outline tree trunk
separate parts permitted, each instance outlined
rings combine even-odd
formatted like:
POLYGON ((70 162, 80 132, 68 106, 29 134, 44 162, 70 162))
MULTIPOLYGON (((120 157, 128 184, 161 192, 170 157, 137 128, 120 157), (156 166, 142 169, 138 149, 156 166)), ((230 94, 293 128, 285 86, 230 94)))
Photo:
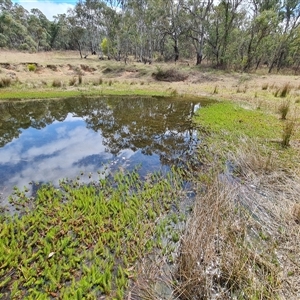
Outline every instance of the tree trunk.
POLYGON ((198 52, 197 53, 196 65, 200 65, 202 61, 203 56, 201 52, 202 51, 198 52))
POLYGON ((176 63, 179 58, 179 51, 178 44, 178 40, 176 37, 174 40, 174 47, 173 45, 174 49, 174 53, 175 57, 174 56, 175 65, 176 63))
POLYGON ((78 41, 77 41, 79 53, 80 53, 80 58, 82 59, 83 58, 81 48, 80 42, 78 41))

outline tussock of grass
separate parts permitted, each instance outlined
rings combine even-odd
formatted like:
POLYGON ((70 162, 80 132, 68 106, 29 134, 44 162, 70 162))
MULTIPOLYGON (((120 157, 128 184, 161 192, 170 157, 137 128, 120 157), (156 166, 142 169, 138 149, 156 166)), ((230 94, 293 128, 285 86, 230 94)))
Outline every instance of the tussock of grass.
POLYGON ((77 80, 76 77, 74 77, 69 80, 69 84, 70 86, 74 86, 75 85, 77 80))
POLYGON ((279 96, 283 98, 287 96, 291 89, 290 85, 288 83, 284 85, 279 94, 279 96))
POLYGON ((9 87, 12 83, 12 82, 11 78, 3 77, 5 78, 1 78, 0 81, 0 88, 9 87))
POLYGON ((290 101, 284 101, 279 105, 278 109, 279 115, 280 113, 280 118, 283 120, 285 120, 290 109, 290 101))
POLYGON ((282 143, 281 143, 283 147, 287 147, 290 146, 290 141, 292 136, 293 136, 295 129, 296 125, 295 121, 287 121, 283 126, 282 139, 282 143))
POLYGON ((55 87, 61 87, 62 85, 62 81, 58 79, 54 79, 52 83, 52 86, 55 87))
POLYGON ((164 70, 158 67, 157 72, 156 72, 152 74, 152 77, 159 81, 164 81, 173 82, 180 81, 184 81, 188 76, 180 71, 173 68, 164 70))

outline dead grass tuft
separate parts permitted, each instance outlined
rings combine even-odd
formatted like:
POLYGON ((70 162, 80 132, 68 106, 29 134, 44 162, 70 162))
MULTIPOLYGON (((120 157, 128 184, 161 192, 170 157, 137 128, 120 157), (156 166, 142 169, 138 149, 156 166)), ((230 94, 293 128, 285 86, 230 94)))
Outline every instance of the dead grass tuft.
POLYGON ((0 88, 8 87, 12 84, 12 80, 11 78, 3 77, 5 78, 1 78, 0 81, 0 88))
POLYGON ((290 146, 290 142, 291 138, 294 133, 296 125, 295 121, 291 120, 293 121, 287 121, 283 126, 282 138, 282 142, 281 143, 283 147, 287 147, 290 146))
POLYGON ((69 86, 74 86, 75 85, 77 80, 76 77, 74 77, 70 79, 69 82, 69 86))
POLYGON ((280 118, 283 120, 285 120, 288 113, 290 109, 290 101, 284 101, 279 105, 278 109, 279 115, 280 113, 280 118))
POLYGON ((289 83, 288 83, 284 85, 280 92, 279 96, 283 98, 287 96, 289 93, 291 89, 291 87, 289 83))
POLYGON ((62 85, 63 85, 61 80, 57 79, 54 79, 52 83, 52 86, 55 87, 62 87, 62 85))

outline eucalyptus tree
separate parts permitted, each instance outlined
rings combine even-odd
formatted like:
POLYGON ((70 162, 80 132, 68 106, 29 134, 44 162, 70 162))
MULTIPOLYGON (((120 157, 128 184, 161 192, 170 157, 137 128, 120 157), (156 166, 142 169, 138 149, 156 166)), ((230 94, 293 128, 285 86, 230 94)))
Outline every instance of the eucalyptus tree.
POLYGON ((103 47, 104 45, 104 41, 106 41, 106 55, 107 55, 109 59, 113 57, 114 57, 118 60, 120 60, 121 50, 121 33, 122 17, 122 13, 119 12, 115 9, 106 6, 104 11, 103 12, 102 25, 103 23, 102 41, 101 46, 102 44, 102 51, 104 51, 103 47))
POLYGON ((207 51, 207 57, 211 59, 218 67, 225 67, 234 61, 236 54, 236 49, 238 48, 238 44, 240 40, 239 32, 245 16, 245 12, 243 9, 239 9, 242 2, 242 0, 223 0, 218 4, 213 6, 208 18, 209 22, 208 31, 207 29, 208 34, 206 39, 207 43, 206 47, 207 51))
MULTIPOLYGON (((157 8, 156 23, 157 28, 160 33, 161 41, 161 46, 164 47, 168 41, 169 38, 172 42, 172 46, 173 50, 172 52, 172 56, 176 62, 179 58, 180 52, 180 41, 185 32, 186 28, 186 15, 182 4, 183 0, 168 0, 164 1, 158 1, 154 2, 157 8)), ((168 59, 168 54, 165 53, 165 58, 168 59)))
POLYGON ((37 47, 36 51, 39 51, 41 46, 43 50, 49 50, 50 48, 50 22, 46 17, 40 10, 36 9, 32 9, 28 19, 28 30, 31 36, 36 43, 37 47))
POLYGON ((299 38, 300 14, 300 0, 283 0, 279 12, 280 22, 277 34, 274 40, 275 44, 275 50, 272 56, 269 67, 269 72, 271 72, 276 65, 278 71, 284 66, 288 66, 293 63, 289 61, 292 60, 293 55, 295 58, 295 53, 293 53, 295 43, 299 38))
POLYGON ((85 56, 86 58, 89 52, 94 53, 98 48, 101 39, 101 35, 103 32, 103 22, 102 22, 104 11, 107 5, 103 2, 100 2, 96 0, 87 0, 83 2, 78 2, 74 8, 68 11, 67 20, 68 27, 71 35, 72 40, 76 43, 81 59, 83 56, 83 52, 85 52, 84 58, 85 56))
POLYGON ((127 1, 127 3, 124 7, 124 24, 127 24, 127 32, 126 36, 134 52, 136 59, 146 62, 146 61, 150 61, 153 55, 153 49, 155 42, 157 38, 156 33, 156 18, 158 17, 157 12, 156 1, 146 0, 140 0, 136 1, 127 1))
POLYGON ((37 46, 35 41, 33 40, 28 31, 28 21, 29 15, 28 11, 21 6, 17 4, 10 6, 7 1, 5 8, 1 8, 2 10, 0 14, 0 46, 3 47, 13 48, 21 50, 35 51, 37 46))
POLYGON ((13 5, 12 1, 10 0, 0 0, 0 13, 2 13, 6 11, 10 11, 13 5))
POLYGON ((271 43, 270 45, 270 40, 271 36, 274 39, 277 28, 279 23, 278 12, 275 10, 269 9, 271 10, 264 10, 256 15, 254 15, 253 19, 249 22, 249 26, 245 33, 245 38, 243 42, 244 48, 243 46, 242 60, 243 70, 247 71, 255 65, 258 65, 262 60, 267 59, 268 56, 272 54, 270 52, 273 48, 271 43), (270 46, 266 49, 265 45, 270 46))
POLYGON ((210 25, 209 22, 209 17, 213 6, 214 0, 187 0, 182 2, 182 6, 187 12, 189 16, 187 20, 188 31, 187 35, 191 40, 196 52, 196 65, 201 64, 203 57, 203 53, 206 37, 207 39, 208 30, 210 25))

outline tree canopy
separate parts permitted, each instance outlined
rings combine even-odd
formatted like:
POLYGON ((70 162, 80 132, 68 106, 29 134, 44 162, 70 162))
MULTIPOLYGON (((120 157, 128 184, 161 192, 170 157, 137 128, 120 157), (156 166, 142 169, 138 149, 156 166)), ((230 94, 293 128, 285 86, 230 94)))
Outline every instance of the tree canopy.
POLYGON ((0 48, 15 49, 25 51, 78 50, 81 57, 87 57, 90 53, 116 60, 126 59, 129 55, 140 61, 149 62, 153 60, 176 61, 180 59, 194 59, 196 64, 201 64, 204 59, 215 67, 236 69, 246 71, 263 66, 267 67, 270 72, 286 68, 298 69, 300 64, 299 28, 300 6, 300 0, 223 0, 219 1, 181 0, 113 0, 109 1, 91 0, 81 0, 65 14, 57 14, 52 22, 38 9, 26 10, 19 4, 14 4, 9 0, 0 0, 0 48))

